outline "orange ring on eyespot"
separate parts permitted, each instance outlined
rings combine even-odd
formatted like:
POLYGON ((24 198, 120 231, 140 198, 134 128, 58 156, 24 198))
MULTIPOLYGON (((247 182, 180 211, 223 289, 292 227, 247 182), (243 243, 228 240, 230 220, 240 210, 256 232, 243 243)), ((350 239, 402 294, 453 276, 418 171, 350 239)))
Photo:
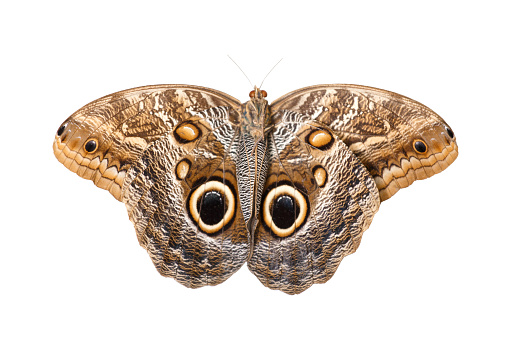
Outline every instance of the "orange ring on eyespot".
POLYGON ((301 226, 305 223, 309 209, 308 202, 302 193, 294 187, 286 184, 272 188, 263 199, 262 204, 262 220, 268 228, 269 227, 274 234, 280 237, 286 237, 292 234, 301 226), (288 227, 284 228, 279 227, 274 221, 272 213, 273 213, 272 207, 275 200, 282 196, 287 196, 292 199, 299 209, 299 212, 292 224, 288 227))
POLYGON ((91 138, 87 140, 83 146, 83 148, 86 153, 91 153, 95 152, 98 148, 99 144, 98 140, 95 138, 91 138))
POLYGON ((229 186, 223 182, 220 182, 216 180, 211 180, 201 185, 192 192, 188 200, 188 211, 193 220, 202 231, 209 234, 217 232, 227 226, 231 222, 235 215, 236 203, 234 194, 229 186), (202 212, 198 202, 205 194, 210 192, 215 192, 222 196, 227 207, 226 210, 223 210, 222 218, 213 224, 209 224, 203 219, 201 214, 202 212))
POLYGON ((428 151, 428 147, 426 143, 422 140, 421 139, 417 139, 413 141, 413 150, 419 154, 424 154, 428 151))

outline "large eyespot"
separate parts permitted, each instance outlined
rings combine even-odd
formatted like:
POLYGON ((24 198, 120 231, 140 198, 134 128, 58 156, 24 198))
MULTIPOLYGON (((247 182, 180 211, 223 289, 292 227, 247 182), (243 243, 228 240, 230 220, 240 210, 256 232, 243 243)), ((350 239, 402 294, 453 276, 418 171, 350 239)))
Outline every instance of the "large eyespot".
POLYGON ((98 147, 98 141, 95 139, 89 139, 84 145, 84 150, 88 153, 92 153, 96 151, 98 147))
POLYGON ((307 135, 306 140, 306 142, 312 146, 321 150, 325 150, 330 148, 334 142, 334 138, 333 137, 328 131, 320 129, 316 129, 307 135))
POLYGON ((427 146, 425 142, 419 139, 415 139, 413 143, 413 147, 416 152, 420 154, 423 154, 427 152, 427 146))
POLYGON ((286 184, 275 187, 268 191, 262 203, 262 219, 264 224, 271 229, 274 234, 280 237, 285 237, 291 235, 299 227, 304 224, 308 214, 308 201, 300 191, 294 187, 286 184))
POLYGON ((65 123, 61 125, 57 131, 57 136, 61 136, 65 130, 66 126, 67 128, 67 123, 65 123))
POLYGON ((176 140, 180 143, 184 143, 183 144, 191 142, 195 140, 201 136, 201 131, 197 126, 190 122, 183 122, 175 128, 174 132, 174 136, 176 140))
POLYGON ((192 219, 201 230, 209 234, 217 232, 232 222, 235 212, 235 197, 230 187, 222 182, 211 180, 197 187, 191 194, 188 200, 188 210, 192 219))
POLYGON ((448 135, 451 139, 454 138, 454 134, 452 130, 448 127, 446 125, 445 129, 448 135))

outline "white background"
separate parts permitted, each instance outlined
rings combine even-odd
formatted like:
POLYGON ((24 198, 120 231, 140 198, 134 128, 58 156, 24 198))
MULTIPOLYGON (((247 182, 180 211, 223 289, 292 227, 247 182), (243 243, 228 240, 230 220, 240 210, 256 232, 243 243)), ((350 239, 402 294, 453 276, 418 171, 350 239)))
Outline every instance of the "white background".
POLYGON ((507 126, 508 108, 508 15, 502 1, 223 1, 95 1, 79 2, 47 0, 3 3, 0 24, 1 137, 0 272, 0 338, 331 338, 509 338, 508 264, 509 254, 507 126), (51 154, 54 134, 63 120, 81 106, 108 93, 143 85, 177 82, 217 88, 246 102, 251 86, 226 55, 230 54, 257 85, 279 58, 284 58, 263 84, 270 101, 296 88, 323 83, 355 83, 394 91, 418 100, 435 110, 452 126, 459 144, 459 159, 442 174, 414 184, 382 204, 357 253, 346 258, 328 284, 315 285, 297 297, 266 289, 245 267, 220 286, 191 290, 158 275, 145 251, 139 245, 122 203, 64 168, 51 154))

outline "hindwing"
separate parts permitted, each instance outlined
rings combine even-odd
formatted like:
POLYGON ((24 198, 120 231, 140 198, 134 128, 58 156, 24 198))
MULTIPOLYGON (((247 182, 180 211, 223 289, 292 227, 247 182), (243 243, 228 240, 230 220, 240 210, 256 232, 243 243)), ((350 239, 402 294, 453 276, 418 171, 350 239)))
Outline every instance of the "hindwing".
POLYGON ((249 268, 265 286, 292 294, 299 293, 316 283, 323 283, 332 277, 343 257, 354 252, 358 247, 362 234, 368 227, 380 204, 378 192, 374 181, 365 168, 335 133, 325 125, 309 120, 306 116, 293 112, 284 112, 274 122, 274 131, 268 136, 269 162, 268 171, 260 207, 260 221, 255 231, 253 252, 248 264, 249 268))

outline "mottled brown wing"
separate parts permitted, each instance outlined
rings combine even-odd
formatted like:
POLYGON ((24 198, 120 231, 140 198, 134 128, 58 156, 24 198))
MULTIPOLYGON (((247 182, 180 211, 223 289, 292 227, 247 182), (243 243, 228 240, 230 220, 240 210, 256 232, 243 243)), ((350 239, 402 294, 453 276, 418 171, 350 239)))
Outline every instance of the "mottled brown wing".
POLYGON ((248 264, 249 268, 263 284, 272 289, 278 289, 290 294, 300 293, 315 283, 323 283, 332 277, 341 261, 345 256, 354 252, 359 245, 362 234, 369 226, 380 204, 379 195, 374 181, 366 169, 334 132, 326 126, 298 113, 287 111, 274 116, 274 130, 268 137, 269 164, 266 182, 261 201, 260 211, 260 220, 254 234, 253 252, 248 264))
POLYGON ((113 94, 88 104, 69 117, 58 130, 53 147, 55 155, 66 167, 110 192, 116 198, 126 204, 129 216, 135 227, 139 242, 148 252, 159 272, 189 287, 218 284, 225 280, 241 267, 246 260, 248 249, 248 232, 241 212, 236 177, 236 154, 229 151, 236 139, 239 102, 226 94, 206 88, 181 85, 163 85, 137 88, 113 94))
POLYGON ((374 179, 380 192, 381 201, 388 199, 400 189, 408 186, 416 180, 427 178, 445 169, 457 158, 458 148, 454 134, 445 121, 430 109, 416 101, 395 93, 379 89, 354 85, 317 85, 296 90, 274 101, 271 105, 273 115, 288 111, 298 112, 311 120, 319 122, 329 127, 350 149, 366 167, 374 179))

